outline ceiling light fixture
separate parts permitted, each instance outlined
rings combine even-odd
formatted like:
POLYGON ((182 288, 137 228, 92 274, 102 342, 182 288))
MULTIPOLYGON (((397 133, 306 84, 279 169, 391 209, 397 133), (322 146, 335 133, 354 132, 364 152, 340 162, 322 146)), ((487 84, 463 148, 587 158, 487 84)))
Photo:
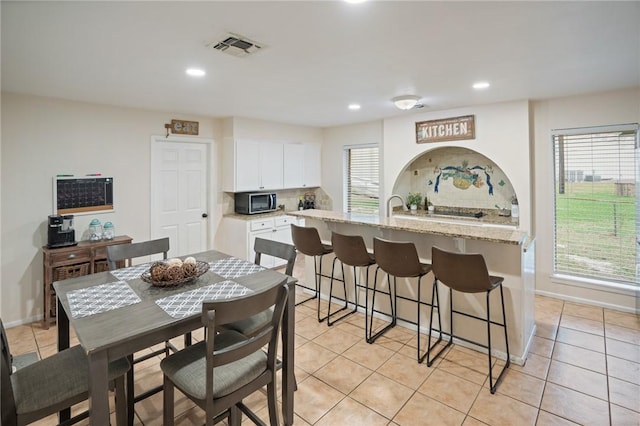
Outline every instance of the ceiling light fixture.
POLYGON ((192 68, 190 68, 186 70, 186 74, 190 76, 197 77, 201 77, 207 74, 206 73, 204 70, 200 69, 192 68))
POLYGON ((483 82, 478 82, 473 84, 473 88, 478 90, 485 89, 489 87, 490 87, 490 83, 485 81, 481 81, 483 82))
POLYGON ((349 104, 348 108, 350 109, 348 110, 360 110, 361 108, 362 107, 358 104, 352 103, 354 104, 349 104))
POLYGON ((408 110, 413 108, 418 105, 418 101, 421 97, 414 95, 404 95, 402 96, 394 97, 392 100, 396 107, 402 110, 408 110))

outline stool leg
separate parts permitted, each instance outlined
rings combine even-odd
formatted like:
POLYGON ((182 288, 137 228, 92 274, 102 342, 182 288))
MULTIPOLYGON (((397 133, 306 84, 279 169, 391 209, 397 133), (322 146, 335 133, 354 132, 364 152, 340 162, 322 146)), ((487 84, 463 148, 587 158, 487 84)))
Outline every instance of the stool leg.
MULTIPOLYGON (((313 296, 307 298, 301 301, 295 303, 295 306, 297 306, 305 303, 318 297, 319 297, 319 289, 317 277, 318 277, 317 267, 316 260, 316 256, 313 256, 314 264, 314 275, 315 279, 314 286, 315 288, 313 296)), ((299 287, 303 287, 307 289, 311 289, 309 287, 298 285, 299 287)))
MULTIPOLYGON (((373 296, 372 299, 371 316, 369 319, 369 328, 367 340, 367 343, 372 343, 379 337, 391 328, 395 326, 397 321, 396 310, 394 302, 394 296, 392 295, 391 282, 389 274, 387 274, 388 290, 389 299, 390 303, 390 314, 392 318, 391 322, 387 325, 378 331, 374 335, 372 330, 373 328, 373 315, 375 308, 375 296, 377 291, 377 273, 379 266, 376 270, 376 276, 374 280, 373 296)), ((394 276, 394 287, 396 281, 394 276)))
POLYGON ((503 322, 502 326, 504 327, 505 340, 507 355, 507 360, 494 384, 493 381, 491 359, 491 333, 490 329, 491 323, 489 311, 489 305, 490 291, 487 291, 486 302, 487 300, 487 317, 488 339, 488 349, 489 369, 490 387, 490 391, 493 395, 501 382, 507 369, 510 364, 510 357, 508 343, 506 320, 502 283, 499 284, 500 289, 501 303, 502 306, 503 322))
MULTIPOLYGON (((426 355, 427 365, 429 368, 433 363, 452 343, 452 334, 446 345, 438 351, 436 355, 431 358, 430 356, 431 352, 442 340, 442 323, 440 311, 438 284, 437 279, 434 279, 432 290, 432 296, 431 311, 429 321, 429 330, 426 355), (439 335, 438 339, 435 343, 431 344, 433 313, 434 307, 438 309, 438 319, 439 335)), ((424 360, 425 356, 423 355, 419 362, 424 360)))
POLYGON ((314 269, 315 273, 316 295, 317 299, 318 297, 317 304, 317 316, 318 322, 322 322, 328 317, 321 318, 320 311, 320 297, 321 291, 322 269, 322 256, 314 256, 314 269), (319 263, 319 269, 318 266, 318 261, 319 263))
MULTIPOLYGON (((342 319, 356 312, 357 306, 354 310, 347 313, 332 321, 331 318, 334 315, 348 308, 348 296, 346 288, 346 280, 344 272, 344 264, 340 262, 341 266, 343 287, 344 291, 345 299, 345 306, 332 313, 331 311, 332 291, 333 287, 334 275, 335 263, 338 258, 336 257, 333 262, 332 269, 330 289, 329 298, 328 310, 326 318, 327 318, 327 325, 331 326, 342 319)), ((339 281, 336 277, 335 279, 339 281)))

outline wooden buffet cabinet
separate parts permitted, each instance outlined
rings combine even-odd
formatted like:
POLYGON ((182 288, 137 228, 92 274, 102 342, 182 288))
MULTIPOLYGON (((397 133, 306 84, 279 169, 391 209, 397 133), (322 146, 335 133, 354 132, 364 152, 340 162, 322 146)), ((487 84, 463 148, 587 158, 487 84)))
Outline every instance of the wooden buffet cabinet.
MULTIPOLYGON (((132 242, 132 238, 123 234, 111 240, 104 240, 95 242, 87 241, 81 241, 75 246, 56 248, 43 247, 43 261, 44 277, 43 281, 44 291, 44 326, 47 330, 51 323, 55 322, 56 312, 56 295, 52 285, 53 282, 109 270, 105 246, 121 244, 128 244, 132 242)), ((124 267, 124 264, 118 266, 124 267)))

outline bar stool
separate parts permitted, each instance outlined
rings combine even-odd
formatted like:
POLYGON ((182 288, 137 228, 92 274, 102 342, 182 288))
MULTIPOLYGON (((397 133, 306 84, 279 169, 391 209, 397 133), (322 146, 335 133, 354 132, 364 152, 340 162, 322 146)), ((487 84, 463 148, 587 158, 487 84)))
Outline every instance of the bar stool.
MULTIPOLYGON (((432 268, 430 264, 420 262, 415 245, 411 242, 391 241, 374 237, 374 256, 379 268, 387 274, 387 278, 391 308, 391 323, 372 335, 373 319, 373 314, 375 310, 375 297, 377 292, 388 293, 377 289, 377 269, 374 281, 372 304, 372 314, 366 331, 368 343, 372 343, 390 328, 396 325, 397 317, 397 298, 417 302, 417 337, 418 341, 417 358, 420 363, 426 355, 420 356, 420 305, 429 305, 433 309, 432 304, 421 301, 421 279, 430 272, 432 268), (397 277, 403 278, 418 277, 418 301, 406 297, 397 295, 397 277), (391 276, 393 276, 393 299, 391 293, 391 276)), ((427 353, 431 350, 429 338, 428 343, 427 353)), ((440 324, 440 314, 438 309, 438 320, 440 324)))
MULTIPOLYGON (((433 246, 432 251, 432 262, 435 279, 434 286, 434 292, 438 281, 449 287, 450 315, 450 338, 448 342, 432 359, 429 355, 430 348, 427 353, 427 365, 431 366, 434 360, 443 353, 445 349, 451 345, 454 337, 453 324, 453 313, 487 322, 487 346, 458 336, 456 338, 486 348, 488 352, 490 387, 491 394, 495 393, 497 387, 502 380, 505 372, 510 364, 510 356, 508 342, 504 298, 502 284, 505 278, 497 276, 490 276, 484 258, 481 254, 466 254, 449 252, 433 246), (453 309, 453 290, 464 293, 486 293, 487 317, 483 318, 453 309), (504 336, 506 348, 506 362, 494 384, 493 379, 491 352, 491 324, 497 325, 504 328, 504 336), (500 289, 503 323, 499 323, 491 320, 489 298, 491 291, 497 288, 500 289)), ((432 293, 434 296, 432 309, 438 305, 437 293, 432 293)), ((431 337, 431 327, 428 335, 431 337)))
MULTIPOLYGON (((328 325, 330 326, 336 322, 356 312, 358 307, 358 288, 363 286, 358 283, 357 271, 357 267, 366 268, 366 274, 365 289, 368 284, 369 274, 369 267, 375 264, 374 257, 368 252, 362 237, 358 235, 346 235, 332 232, 332 244, 335 256, 332 267, 331 282, 329 297, 328 318, 328 325), (339 312, 348 308, 348 300, 346 288, 344 269, 344 264, 353 267, 354 287, 354 306, 353 310, 343 315, 334 321, 330 320, 331 312, 331 303, 333 291, 333 280, 343 281, 345 300, 345 306, 335 313, 339 312), (342 280, 334 278, 335 264, 338 259, 341 263, 342 275, 342 280)), ((365 297, 365 325, 367 320, 367 297, 365 297)))
POLYGON ((308 289, 314 290, 314 295, 302 301, 296 303, 296 306, 318 297, 317 310, 317 317, 319 322, 323 322, 328 316, 320 317, 320 302, 319 298, 321 289, 321 283, 322 277, 329 278, 332 277, 322 274, 322 260, 323 256, 333 253, 333 248, 331 245, 323 244, 319 236, 317 229, 313 227, 303 227, 291 224, 292 237, 293 243, 297 250, 301 253, 308 256, 312 256, 314 260, 315 284, 315 289, 303 286, 308 289))

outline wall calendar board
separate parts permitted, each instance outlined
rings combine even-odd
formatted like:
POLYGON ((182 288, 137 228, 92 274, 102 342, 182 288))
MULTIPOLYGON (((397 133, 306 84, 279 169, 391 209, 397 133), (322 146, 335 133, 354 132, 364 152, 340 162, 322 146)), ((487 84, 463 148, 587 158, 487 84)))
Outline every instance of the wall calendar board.
POLYGON ((113 196, 113 177, 94 176, 78 177, 66 177, 57 176, 53 178, 53 207, 54 214, 62 215, 67 214, 78 214, 98 212, 106 212, 114 210, 113 196))

